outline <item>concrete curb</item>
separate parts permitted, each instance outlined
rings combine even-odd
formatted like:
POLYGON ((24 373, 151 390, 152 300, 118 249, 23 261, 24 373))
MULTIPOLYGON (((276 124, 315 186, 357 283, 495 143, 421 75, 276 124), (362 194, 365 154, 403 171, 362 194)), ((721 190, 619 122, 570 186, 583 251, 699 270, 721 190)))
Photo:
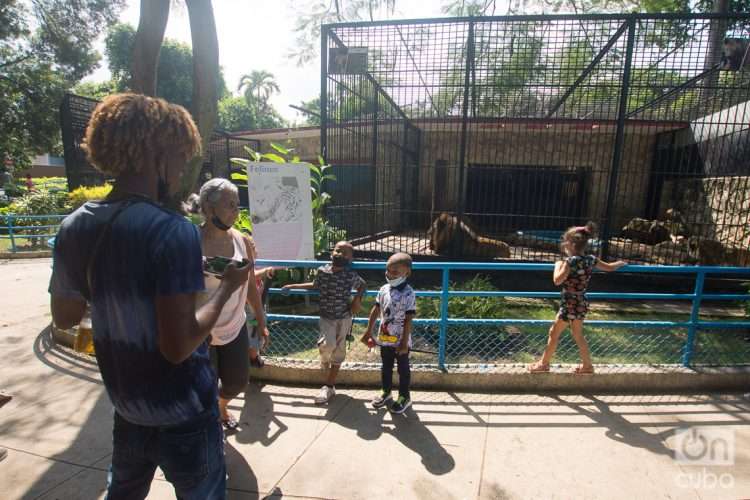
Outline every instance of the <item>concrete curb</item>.
MULTIPOLYGON (((622 365, 616 366, 596 365, 597 373, 593 375, 577 375, 570 373, 572 366, 559 366, 547 374, 528 374, 522 365, 495 365, 490 369, 481 371, 478 365, 445 372, 435 369, 416 367, 412 371, 412 388, 419 389, 454 391, 475 391, 521 393, 566 393, 575 394, 598 393, 636 394, 655 393, 666 394, 670 393, 715 391, 746 392, 750 387, 750 366, 687 368, 677 365, 648 366, 644 365, 622 365)), ((324 373, 312 363, 278 363, 269 359, 262 369, 250 368, 251 378, 268 382, 297 385, 323 385, 324 373)), ((380 388, 380 371, 377 365, 362 365, 348 366, 344 364, 338 376, 337 385, 346 386, 380 388)), ((394 387, 399 377, 394 372, 394 387)))
MULTIPOLYGON (((634 394, 726 391, 731 392, 747 392, 750 388, 750 365, 718 367, 695 367, 687 368, 680 365, 595 365, 596 375, 577 375, 570 373, 573 365, 555 365, 549 374, 529 374, 521 364, 471 365, 448 365, 445 372, 439 370, 436 365, 416 365, 412 368, 412 388, 419 389, 454 391, 476 391, 514 393, 565 393, 576 394, 599 393, 634 394)), ((317 362, 286 359, 267 359, 264 368, 250 368, 250 378, 267 382, 295 385, 323 385, 325 377, 317 362)), ((377 363, 345 363, 338 375, 337 385, 356 387, 380 388, 380 369, 377 363)), ((52 328, 53 336, 56 342, 72 348, 75 338, 75 331, 52 328)), ((398 380, 398 375, 394 373, 394 385, 398 380)))
POLYGON ((0 252, 0 259, 23 259, 46 258, 52 258, 52 250, 44 250, 42 251, 20 252, 13 253, 11 252, 0 252))

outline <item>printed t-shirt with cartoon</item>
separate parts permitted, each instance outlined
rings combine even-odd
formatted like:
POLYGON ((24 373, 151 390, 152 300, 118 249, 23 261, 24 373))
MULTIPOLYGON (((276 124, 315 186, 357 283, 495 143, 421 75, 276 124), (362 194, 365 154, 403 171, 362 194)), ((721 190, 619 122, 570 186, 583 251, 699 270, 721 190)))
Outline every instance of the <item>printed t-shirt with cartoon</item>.
MULTIPOLYGON (((416 297, 414 291, 406 282, 396 287, 387 284, 382 286, 379 291, 376 302, 380 310, 380 326, 375 340, 378 345, 395 347, 399 347, 404 331, 404 327, 406 316, 410 314, 413 315, 416 313, 416 297)), ((409 347, 411 347, 411 336, 409 339, 409 347)))

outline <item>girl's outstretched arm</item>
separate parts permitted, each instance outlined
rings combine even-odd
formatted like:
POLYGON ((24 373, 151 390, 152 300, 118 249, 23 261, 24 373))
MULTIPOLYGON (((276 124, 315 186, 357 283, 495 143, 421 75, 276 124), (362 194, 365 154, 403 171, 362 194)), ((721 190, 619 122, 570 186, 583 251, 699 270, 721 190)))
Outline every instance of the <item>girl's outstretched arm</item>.
POLYGON ((609 272, 615 271, 628 264, 622 260, 611 263, 604 262, 598 259, 595 268, 602 271, 609 272))
POLYGON ((553 281, 556 286, 558 286, 562 284, 568 276, 570 272, 570 266, 566 259, 566 261, 558 261, 555 263, 555 267, 553 275, 553 281))

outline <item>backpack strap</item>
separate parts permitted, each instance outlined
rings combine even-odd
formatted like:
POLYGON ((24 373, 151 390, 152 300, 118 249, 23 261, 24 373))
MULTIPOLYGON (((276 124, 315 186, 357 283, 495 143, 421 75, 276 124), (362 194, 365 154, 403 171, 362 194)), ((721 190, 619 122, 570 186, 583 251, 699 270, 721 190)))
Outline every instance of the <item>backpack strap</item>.
POLYGON ((120 205, 110 217, 100 231, 95 242, 92 250, 90 254, 86 268, 86 281, 88 288, 86 291, 88 295, 86 298, 90 301, 93 296, 93 267, 98 256, 101 247, 105 239, 108 236, 115 221, 125 210, 140 200, 136 199, 127 199, 122 201, 120 205))

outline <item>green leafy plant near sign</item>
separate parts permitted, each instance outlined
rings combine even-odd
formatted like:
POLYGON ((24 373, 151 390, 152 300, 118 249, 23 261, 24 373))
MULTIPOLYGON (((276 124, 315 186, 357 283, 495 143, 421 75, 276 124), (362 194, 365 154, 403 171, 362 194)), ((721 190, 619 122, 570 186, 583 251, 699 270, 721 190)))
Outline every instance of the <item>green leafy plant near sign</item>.
POLYGON ((253 227, 251 218, 248 209, 242 209, 239 211, 239 215, 233 226, 236 229, 244 233, 251 234, 253 227))
MULTIPOLYGON (((319 165, 308 164, 311 176, 311 186, 314 246, 315 254, 318 255, 327 250, 337 241, 346 239, 347 234, 345 230, 331 225, 325 215, 325 209, 331 200, 331 195, 323 190, 324 184, 328 182, 336 182, 336 177, 329 173, 331 166, 325 164, 323 157, 318 156, 319 165)), ((276 163, 301 163, 299 156, 294 154, 294 149, 284 147, 277 144, 271 143, 271 148, 278 153, 259 153, 248 147, 244 147, 251 159, 231 158, 232 163, 246 168, 251 162, 270 161, 276 163)), ((239 188, 247 188, 248 177, 246 172, 232 172, 231 179, 237 183, 239 188)))

